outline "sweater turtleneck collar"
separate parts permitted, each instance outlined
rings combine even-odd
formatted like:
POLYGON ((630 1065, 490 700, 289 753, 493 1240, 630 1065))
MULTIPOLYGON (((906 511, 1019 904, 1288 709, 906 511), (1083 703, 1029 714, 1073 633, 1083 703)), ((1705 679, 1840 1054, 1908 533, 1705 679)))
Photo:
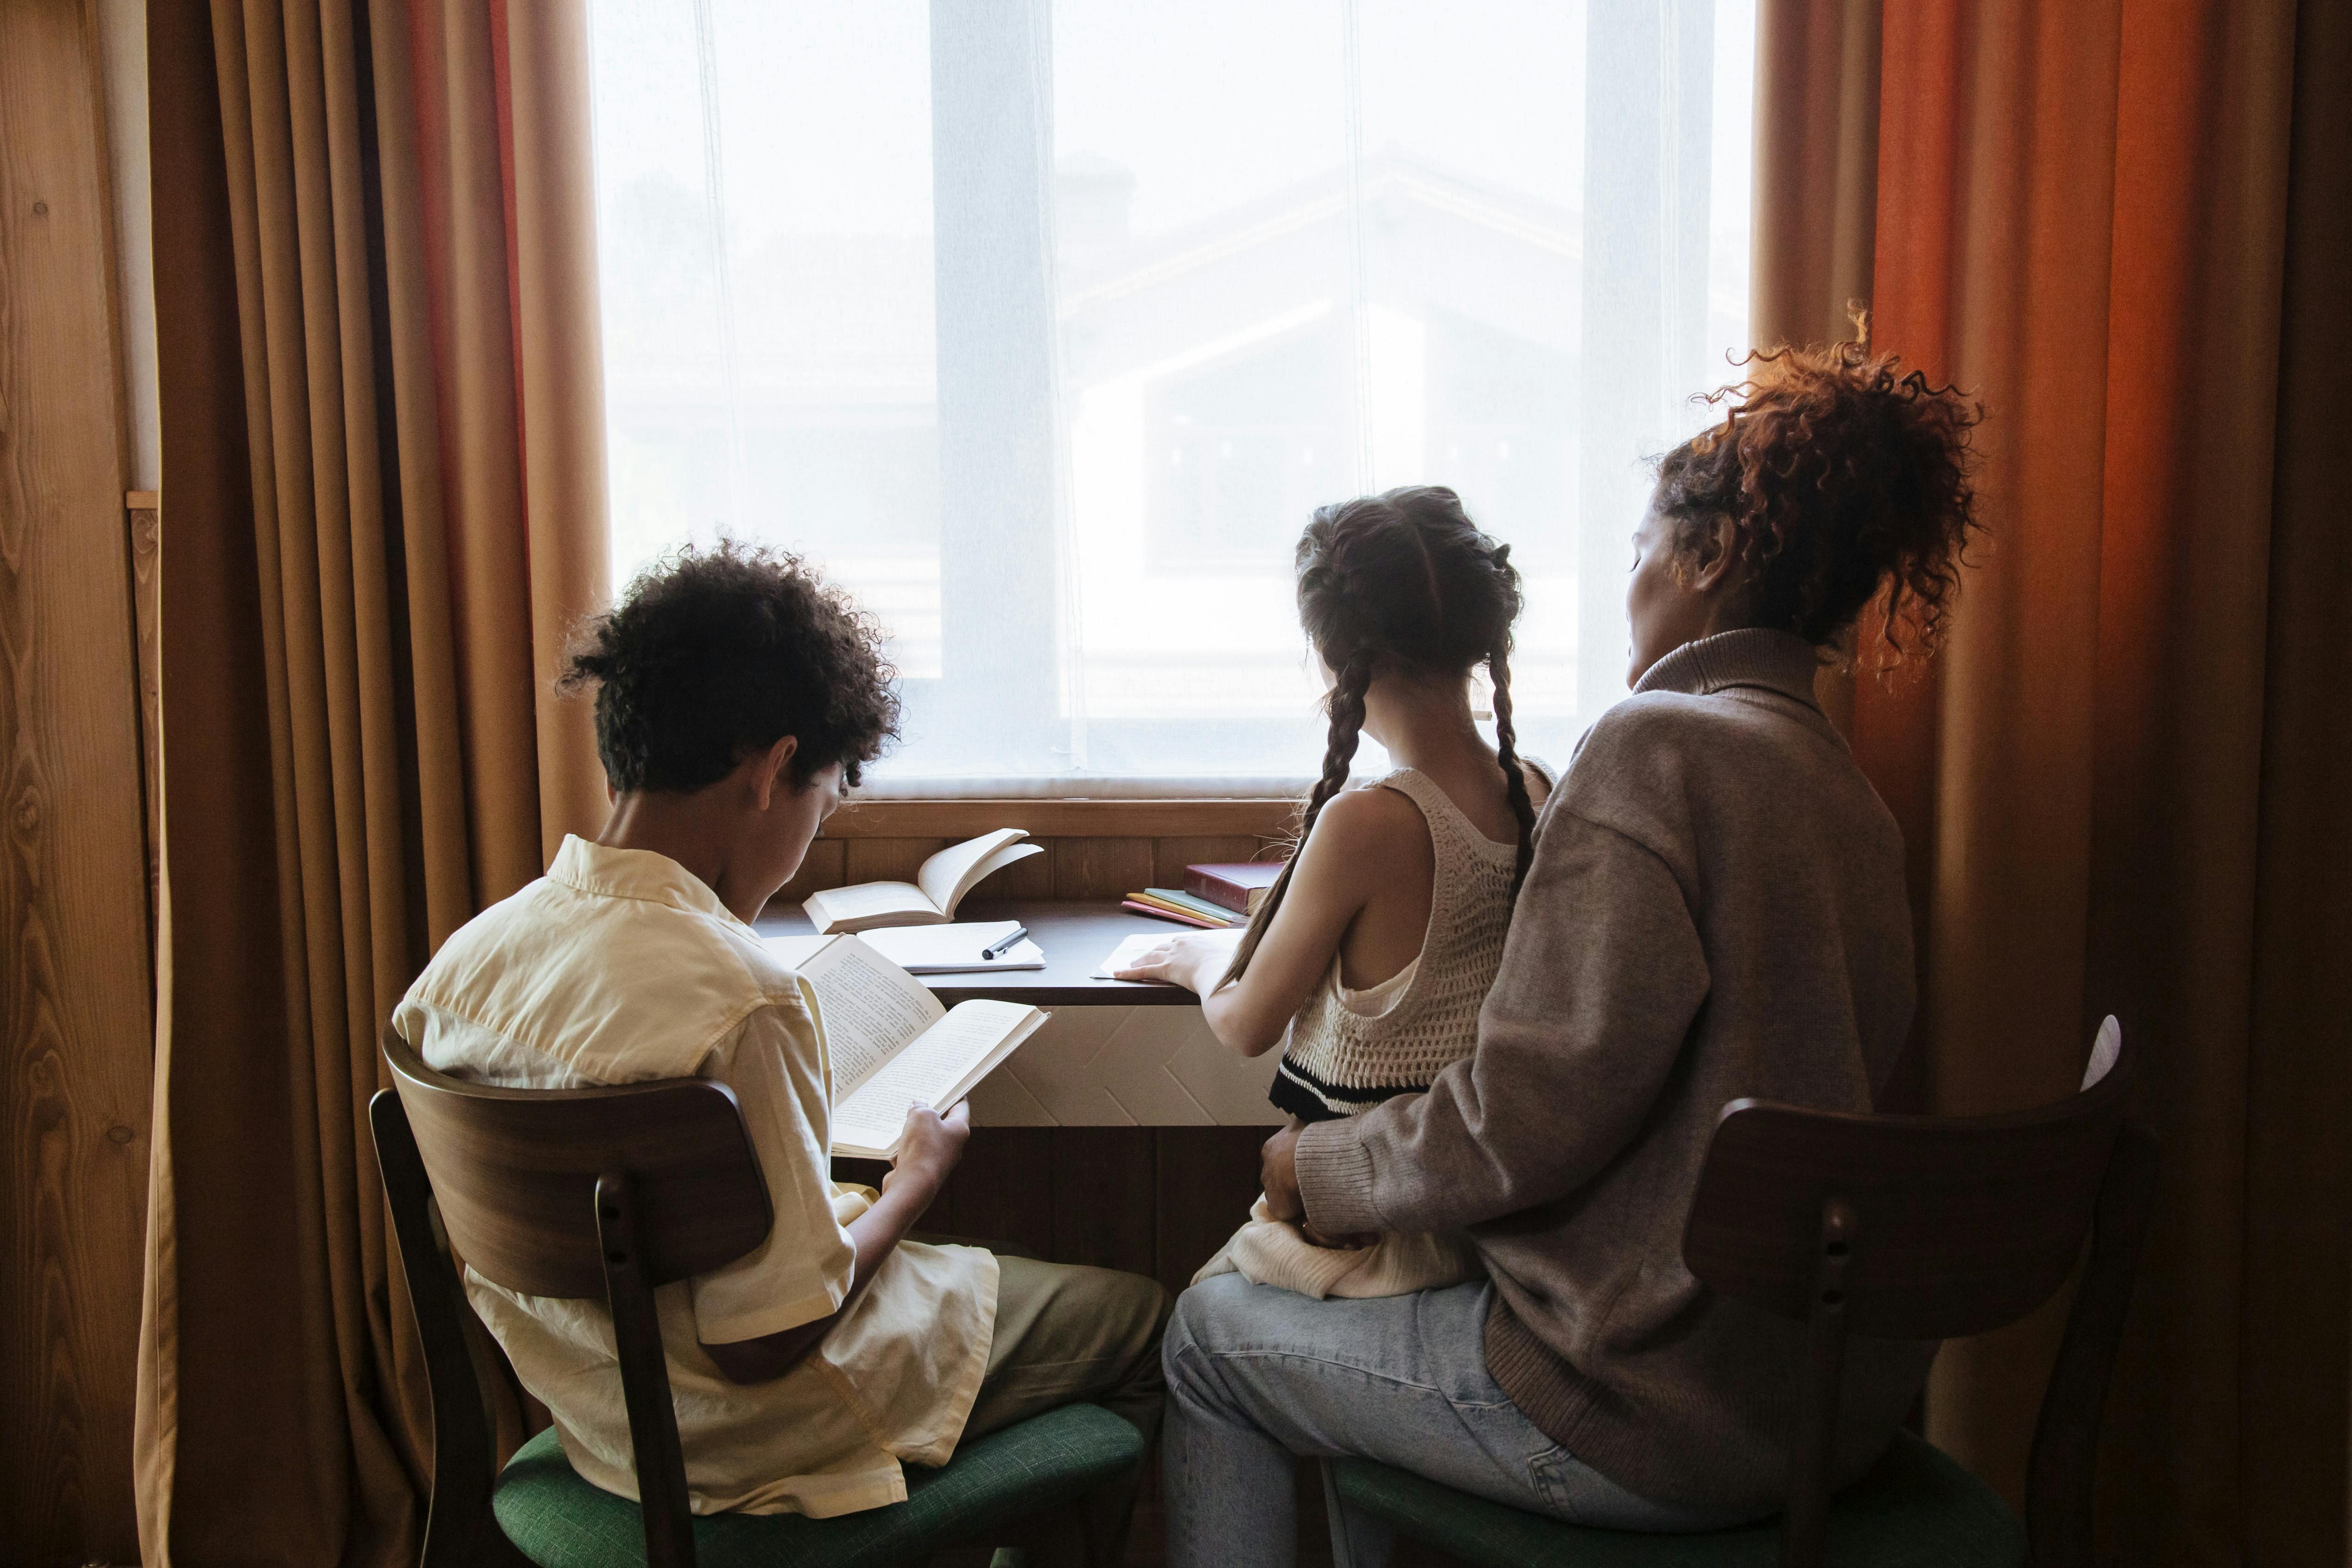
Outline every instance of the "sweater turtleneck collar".
POLYGON ((1814 646, 1792 633, 1767 628, 1746 628, 1724 632, 1685 644, 1658 660, 1633 689, 1637 693, 1658 690, 1703 695, 1732 687, 1756 687, 1776 691, 1810 706, 1814 705, 1814 677, 1822 660, 1814 646))

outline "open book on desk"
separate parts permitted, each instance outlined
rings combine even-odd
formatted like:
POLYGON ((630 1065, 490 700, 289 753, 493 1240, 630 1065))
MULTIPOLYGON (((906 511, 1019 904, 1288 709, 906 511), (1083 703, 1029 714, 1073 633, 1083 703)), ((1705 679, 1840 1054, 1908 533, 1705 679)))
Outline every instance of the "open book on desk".
POLYGON ((853 932, 877 927, 951 922, 961 900, 982 879, 1013 862, 1043 852, 1040 846, 1019 842, 1027 837, 1024 830, 1006 827, 940 851, 924 860, 914 882, 877 881, 811 893, 802 905, 813 926, 821 933, 853 932))
POLYGON ((894 1159, 909 1108, 919 1102, 941 1113, 952 1108, 1047 1019, 1045 1012, 1020 1004, 972 999, 946 1010, 923 984, 854 935, 766 938, 766 946, 798 972, 814 992, 833 1070, 832 1153, 848 1158, 894 1159))

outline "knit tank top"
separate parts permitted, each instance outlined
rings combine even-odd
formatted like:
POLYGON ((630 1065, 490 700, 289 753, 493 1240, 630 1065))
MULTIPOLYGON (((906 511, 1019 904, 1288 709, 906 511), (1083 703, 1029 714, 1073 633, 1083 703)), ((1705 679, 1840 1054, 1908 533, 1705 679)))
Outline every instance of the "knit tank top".
MULTIPOLYGON (((1394 789, 1417 804, 1431 833, 1435 867, 1431 910, 1420 954, 1398 975, 1359 993, 1342 986, 1339 956, 1295 1016, 1269 1096, 1276 1108, 1311 1122, 1352 1115, 1397 1094, 1424 1091, 1442 1069, 1470 1054, 1476 1040, 1478 1013, 1497 973, 1510 919, 1517 846, 1489 840, 1432 779, 1404 768, 1364 786, 1394 789)), ((1550 777, 1538 763, 1522 761, 1530 776, 1550 777)))

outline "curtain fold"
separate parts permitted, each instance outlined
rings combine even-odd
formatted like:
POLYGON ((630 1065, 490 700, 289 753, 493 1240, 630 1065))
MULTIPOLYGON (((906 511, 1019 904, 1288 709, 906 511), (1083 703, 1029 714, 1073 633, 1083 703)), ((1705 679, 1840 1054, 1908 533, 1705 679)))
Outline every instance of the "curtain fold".
POLYGON ((375 1032, 431 947, 478 908, 540 873, 544 849, 602 805, 581 719, 551 706, 550 655, 603 586, 602 459, 593 264, 533 250, 588 244, 584 17, 580 3, 518 6, 509 19, 451 0, 215 0, 207 28, 166 6, 150 12, 159 227, 183 245, 158 279, 172 524, 163 540, 166 930, 138 1458, 145 1561, 395 1563, 415 1558, 430 1457, 428 1401, 386 1231, 364 1107, 382 1081, 375 1032), (564 515, 527 534, 525 434, 545 435, 534 476, 564 515), (530 71, 532 113, 514 121, 502 42, 530 71), (566 352, 517 358, 523 320, 566 352), (499 172, 530 167, 509 195, 499 172), (586 384, 535 389, 535 374, 586 384))
MULTIPOLYGON (((1975 550, 1947 648, 1921 676, 1853 687, 1845 727, 1908 840, 1925 982, 1914 1061, 1924 1102, 1953 1113, 2019 1108, 2066 1093, 2098 1016, 2120 1014, 2151 1053, 2143 1112, 2165 1139, 2164 1190, 2110 1406, 2102 1464, 2103 1554, 2119 1563, 2343 1561, 2351 1315, 2341 1202, 2352 1181, 2341 1134, 2352 1034, 2322 974, 2352 933, 2343 830, 2317 807, 2352 784, 2341 701, 2347 658, 2325 617, 2352 582, 2340 500, 2323 498, 2320 452, 2343 353, 2347 102, 2341 8, 2274 0, 1927 0, 1884 11, 1876 114, 1874 343, 1982 397, 1986 541, 1975 550)), ((1947 1347, 1929 1391, 1930 1435, 2015 1497, 2064 1303, 2006 1332, 1947 1347)), ((1783 184, 1807 209, 1758 224, 1758 318, 1793 336, 1861 258, 1819 236, 1847 233, 1819 156, 1783 184)), ((1843 145, 1822 127, 1844 6, 1790 0, 1762 11, 1759 149, 1843 145)), ((1840 134, 1864 135, 1865 114, 1846 101, 1840 134)))
POLYGON ((2290 158, 2263 721, 2262 786, 2253 928, 2252 1044, 2247 1076, 2242 1393, 2246 1559, 2262 1563, 2346 1563, 2352 1394, 2352 1162, 2344 1152, 2352 1117, 2352 1014, 2341 988, 2352 941, 2352 836, 2343 817, 2352 795, 2351 643, 2343 634, 2344 606, 2352 597, 2352 541, 2342 486, 2341 375, 2352 360, 2352 6, 2310 4, 2298 9, 2290 158))
POLYGON ((1758 348, 1840 342, 1853 336, 1848 307, 1870 300, 1875 221, 1882 18, 1880 0, 1762 0, 1758 8, 1757 71, 1751 232, 1750 337, 1758 348))

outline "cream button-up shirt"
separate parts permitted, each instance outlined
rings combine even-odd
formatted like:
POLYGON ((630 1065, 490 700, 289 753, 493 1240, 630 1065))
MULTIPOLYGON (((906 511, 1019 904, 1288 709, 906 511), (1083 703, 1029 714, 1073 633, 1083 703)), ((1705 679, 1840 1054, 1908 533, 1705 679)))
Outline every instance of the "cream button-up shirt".
MULTIPOLYGON (((830 1065, 814 995, 700 880, 665 856, 567 838, 547 876, 476 917, 446 942, 395 1010, 394 1025, 434 1068, 456 1077, 507 1087, 558 1089, 694 1076, 726 1083, 739 1102, 772 1202, 774 1226, 761 1247, 719 1270, 659 1289, 656 1303, 694 1510, 795 1511, 824 1518, 905 1500, 901 1459, 935 1467, 951 1457, 984 1374, 995 1315, 998 1263, 986 1250, 902 1243, 814 1351, 782 1377, 750 1385, 729 1382, 701 1347, 770 1335, 834 1313, 851 1287, 856 1252, 844 1226, 868 1206, 868 1192, 829 1180, 830 1065)), ((587 1480, 627 1498, 638 1496, 609 1311, 603 1300, 524 1297, 467 1269, 467 1295, 529 1390, 550 1408, 567 1458, 587 1480)))

